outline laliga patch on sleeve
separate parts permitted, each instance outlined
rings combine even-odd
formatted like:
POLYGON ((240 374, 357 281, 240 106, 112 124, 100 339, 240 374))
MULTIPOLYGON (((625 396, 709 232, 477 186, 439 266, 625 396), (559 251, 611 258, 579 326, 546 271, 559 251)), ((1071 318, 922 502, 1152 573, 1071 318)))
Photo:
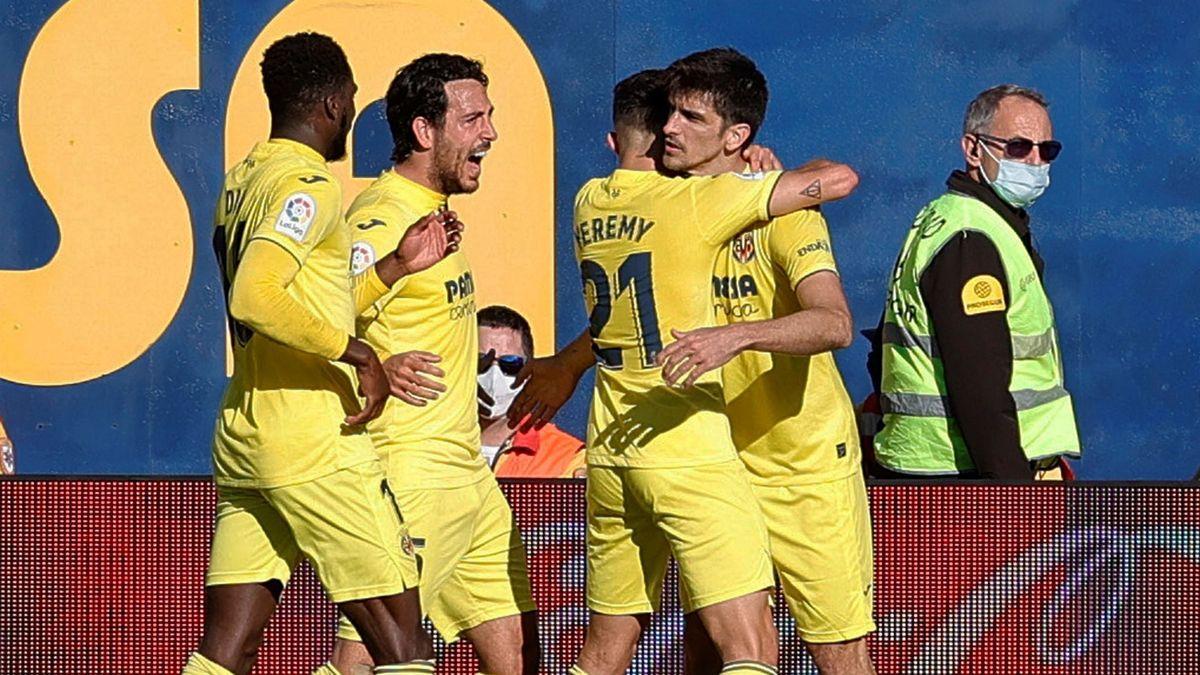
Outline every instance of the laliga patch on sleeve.
POLYGON ((993 312, 1004 311, 1006 307, 1002 286, 996 278, 990 275, 977 275, 966 282, 961 293, 964 312, 967 316, 993 312))
POLYGON ((299 242, 303 242, 316 215, 316 205, 314 199, 306 193, 299 192, 291 195, 286 199, 283 207, 276 221, 275 230, 299 242))
POLYGON ((376 262, 377 258, 375 250, 369 243, 363 242, 356 242, 352 245, 351 252, 351 267, 352 275, 357 276, 366 270, 376 262))

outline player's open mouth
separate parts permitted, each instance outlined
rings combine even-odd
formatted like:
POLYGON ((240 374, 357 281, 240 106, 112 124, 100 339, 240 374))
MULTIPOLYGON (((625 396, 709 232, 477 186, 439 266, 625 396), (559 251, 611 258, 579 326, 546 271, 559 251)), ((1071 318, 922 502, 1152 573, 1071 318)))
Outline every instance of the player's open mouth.
POLYGON ((479 165, 482 161, 484 157, 489 153, 489 149, 483 149, 472 153, 468 157, 468 161, 474 164, 479 165))
POLYGON ((672 154, 681 152, 682 148, 669 140, 664 140, 664 151, 672 154))

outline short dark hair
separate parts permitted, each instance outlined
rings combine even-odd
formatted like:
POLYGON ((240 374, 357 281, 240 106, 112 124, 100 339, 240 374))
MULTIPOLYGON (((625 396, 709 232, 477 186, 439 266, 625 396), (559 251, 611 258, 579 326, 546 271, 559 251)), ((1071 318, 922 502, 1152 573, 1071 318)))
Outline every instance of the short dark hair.
POLYGON ((612 112, 614 128, 624 126, 637 128, 650 132, 657 132, 665 125, 669 109, 669 104, 666 93, 666 71, 662 69, 646 69, 629 76, 617 83, 613 90, 613 108, 612 112))
POLYGON ((695 52, 676 61, 667 68, 667 86, 670 97, 696 94, 709 97, 715 109, 727 125, 744 123, 750 125, 750 143, 764 121, 769 96, 766 79, 751 59, 734 49, 726 47, 695 52))
POLYGON ((412 122, 419 117, 423 117, 440 127, 444 122, 448 101, 445 90, 446 83, 458 80, 476 80, 486 87, 488 79, 480 62, 457 54, 434 53, 421 56, 399 70, 389 86, 386 96, 386 117, 392 134, 394 145, 391 161, 400 162, 408 158, 415 150, 415 137, 412 130, 412 122))
POLYGON ((528 321, 520 314, 511 308, 500 305, 491 305, 477 312, 477 323, 479 327, 502 328, 512 329, 520 333, 523 348, 531 358, 534 353, 534 346, 532 333, 528 321))
POLYGON ((273 43, 265 50, 261 66, 263 84, 272 117, 282 120, 298 120, 308 116, 312 106, 326 97, 335 94, 354 78, 343 49, 329 36, 311 32, 305 32, 287 36, 273 43))

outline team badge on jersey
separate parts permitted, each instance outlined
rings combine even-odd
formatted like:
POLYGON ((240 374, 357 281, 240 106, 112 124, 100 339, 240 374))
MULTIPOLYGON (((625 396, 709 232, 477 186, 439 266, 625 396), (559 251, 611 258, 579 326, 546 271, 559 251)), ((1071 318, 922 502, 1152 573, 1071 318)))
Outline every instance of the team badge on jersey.
POLYGON ((275 224, 275 230, 299 242, 303 241, 315 217, 316 205, 312 197, 305 193, 294 193, 287 198, 275 224))
POLYGON ((375 250, 369 243, 363 242, 356 242, 352 245, 351 252, 351 269, 352 275, 356 276, 360 274, 376 262, 377 258, 375 250))
POLYGON ((747 231, 740 234, 735 237, 732 242, 732 249, 735 260, 742 264, 746 264, 754 260, 756 251, 752 232, 747 231))

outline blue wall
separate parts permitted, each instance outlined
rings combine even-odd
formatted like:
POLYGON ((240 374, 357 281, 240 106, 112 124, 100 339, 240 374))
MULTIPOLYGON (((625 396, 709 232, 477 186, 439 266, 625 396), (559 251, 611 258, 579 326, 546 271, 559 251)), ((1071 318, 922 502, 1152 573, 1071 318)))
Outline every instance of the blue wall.
MULTIPOLYGON (((853 198, 826 208, 857 326, 874 326, 882 305, 885 276, 914 213, 942 190, 944 179, 961 162, 957 147, 962 111, 975 92, 1007 80, 1040 88, 1050 97, 1056 133, 1067 149, 1054 167, 1052 188, 1033 210, 1035 236, 1047 262, 1047 284, 1057 309, 1067 366, 1086 449, 1080 468, 1085 479, 1159 479, 1191 477, 1200 460, 1190 443, 1200 429, 1197 417, 1200 370, 1195 333, 1200 322, 1200 168, 1200 9, 1192 2, 1131 3, 1109 0, 1075 3, 1011 0, 1002 3, 808 2, 572 2, 497 0, 493 4, 525 38, 543 71, 554 105, 557 157, 557 331, 561 345, 585 325, 569 234, 571 196, 578 184, 612 166, 604 142, 611 85, 626 74, 713 45, 734 45, 756 59, 771 83, 772 99, 762 139, 791 164, 821 154, 856 166, 863 182, 853 198)), ((0 412, 17 446, 19 470, 32 473, 205 473, 214 410, 223 386, 223 307, 207 241, 220 175, 225 97, 245 49, 284 3, 214 0, 201 3, 202 89, 168 95, 154 111, 155 136, 191 207, 197 252, 189 291, 174 322, 144 356, 116 373, 79 385, 43 388, 0 382, 0 412)), ((0 25, 0 269, 29 269, 47 262, 59 242, 54 220, 29 177, 17 137, 16 98, 22 63, 36 32, 61 2, 5 0, 0 25)), ((837 357, 856 400, 867 392, 862 340, 837 357)), ((588 390, 584 389, 561 414, 561 424, 582 434, 588 390)), ((364 129, 361 145, 383 140, 364 129)))

